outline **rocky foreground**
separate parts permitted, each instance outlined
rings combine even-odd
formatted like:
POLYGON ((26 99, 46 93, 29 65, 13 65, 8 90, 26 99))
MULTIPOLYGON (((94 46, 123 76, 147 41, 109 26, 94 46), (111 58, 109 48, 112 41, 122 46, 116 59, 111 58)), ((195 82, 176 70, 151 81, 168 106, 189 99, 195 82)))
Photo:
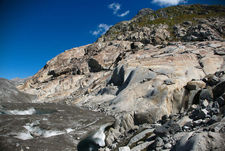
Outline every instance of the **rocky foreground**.
POLYGON ((6 80, 2 80, 0 89, 1 97, 0 109, 1 131, 0 139, 3 140, 0 147, 10 150, 16 149, 8 146, 14 146, 24 150, 38 150, 37 145, 45 146, 39 150, 76 150, 78 138, 84 138, 92 130, 105 123, 114 121, 110 129, 105 132, 106 136, 105 140, 106 146, 99 149, 103 151, 112 150, 128 151, 155 150, 224 150, 225 112, 225 25, 225 6, 193 5, 182 5, 180 6, 170 7, 154 11, 150 9, 142 9, 132 20, 119 23, 110 28, 108 32, 100 37, 95 43, 67 50, 49 61, 40 71, 24 83, 17 86, 20 92, 6 80), (21 139, 21 134, 31 138, 26 140, 21 139), (87 120, 88 129, 82 129, 87 120), (52 132, 59 135, 46 135, 52 132), (28 112, 33 114, 27 115, 20 115, 28 112), (101 118, 100 122, 91 122, 101 118), (25 105, 18 104, 20 101, 25 105), (57 120, 49 120, 58 118, 57 120))
POLYGON ((191 105, 188 110, 177 114, 165 115, 158 121, 151 124, 147 124, 148 119, 147 115, 143 115, 134 121, 136 127, 127 132, 125 137, 120 138, 118 133, 113 132, 114 136, 111 133, 116 130, 112 128, 109 132, 108 137, 106 141, 111 145, 112 149, 106 148, 100 150, 105 151, 112 150, 114 144, 110 141, 114 137, 114 143, 118 141, 122 147, 118 147, 113 150, 126 151, 138 151, 145 150, 158 151, 162 150, 169 151, 169 150, 174 151, 188 151, 193 150, 200 151, 212 150, 223 151, 225 148, 224 142, 225 144, 225 100, 224 102, 225 96, 225 73, 223 70, 222 72, 218 72, 214 75, 210 75, 206 76, 203 80, 206 85, 204 88, 200 88, 203 83, 194 80, 187 83, 186 89, 191 92, 192 97, 191 101, 191 105))

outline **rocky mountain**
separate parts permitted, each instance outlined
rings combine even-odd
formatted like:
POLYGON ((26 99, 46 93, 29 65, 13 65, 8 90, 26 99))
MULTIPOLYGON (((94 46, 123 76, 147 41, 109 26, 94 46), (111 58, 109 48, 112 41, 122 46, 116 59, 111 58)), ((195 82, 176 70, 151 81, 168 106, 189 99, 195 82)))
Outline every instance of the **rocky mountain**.
POLYGON ((157 10, 157 11, 147 8, 140 10, 138 14, 132 20, 119 23, 112 27, 106 34, 101 37, 98 41, 109 41, 114 40, 137 41, 146 44, 150 43, 155 45, 158 44, 167 44, 171 41, 192 41, 215 40, 219 40, 224 38, 224 24, 225 22, 224 17, 225 13, 224 10, 224 6, 195 5, 181 5, 179 6, 174 6, 157 10))
MULTIPOLYGON (((37 95, 36 103, 64 103, 71 106, 77 106, 91 110, 101 112, 106 115, 115 117, 115 121, 113 125, 106 133, 106 147, 100 150, 119 150, 123 151, 130 150, 134 151, 145 150, 182 150, 185 148, 196 150, 224 150, 224 118, 225 70, 225 6, 195 5, 181 5, 161 9, 154 11, 147 8, 140 10, 138 14, 133 19, 119 23, 113 26, 103 35, 98 39, 95 43, 67 50, 49 61, 46 64, 38 73, 17 88, 22 91, 30 94, 37 95), (197 142, 201 139, 201 143, 197 142)), ((75 146, 78 141, 74 141, 75 146)), ((78 137, 83 137, 83 134, 78 137)))

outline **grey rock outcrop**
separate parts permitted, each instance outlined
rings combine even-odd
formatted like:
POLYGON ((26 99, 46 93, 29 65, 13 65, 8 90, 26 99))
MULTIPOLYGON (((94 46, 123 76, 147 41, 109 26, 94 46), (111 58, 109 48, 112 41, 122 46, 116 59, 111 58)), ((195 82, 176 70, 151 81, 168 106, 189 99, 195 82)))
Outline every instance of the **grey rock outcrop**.
POLYGON ((22 92, 21 92, 16 88, 16 84, 15 86, 14 83, 6 79, 0 78, 0 103, 4 103, 8 102, 8 103, 12 102, 10 103, 17 103, 30 102, 36 99, 36 96, 34 95, 29 94, 22 92))

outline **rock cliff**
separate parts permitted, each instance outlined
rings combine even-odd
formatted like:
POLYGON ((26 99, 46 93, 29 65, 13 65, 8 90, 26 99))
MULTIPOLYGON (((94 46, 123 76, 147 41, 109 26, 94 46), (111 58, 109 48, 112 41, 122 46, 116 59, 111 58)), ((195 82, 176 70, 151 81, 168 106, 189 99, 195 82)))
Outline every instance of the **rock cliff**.
MULTIPOLYGON (((47 62, 45 66, 36 74, 22 85, 17 87, 24 92, 37 95, 37 103, 46 102, 63 102, 67 104, 75 105, 114 116, 116 120, 114 127, 108 132, 111 137, 107 137, 108 146, 115 149, 119 142, 120 134, 128 134, 128 132, 137 130, 139 126, 146 123, 151 124, 161 119, 165 115, 177 114, 186 111, 194 104, 200 104, 202 100, 212 101, 220 97, 224 103, 224 94, 225 46, 225 6, 194 5, 183 5, 165 8, 155 11, 146 8, 141 10, 133 19, 119 23, 112 27, 94 43, 92 44, 71 49, 64 52, 47 62)), ((202 133, 198 135, 190 135, 190 138, 203 137, 207 136, 212 137, 207 133, 202 133)), ((183 138, 185 143, 178 145, 171 143, 169 149, 174 145, 183 148, 188 138, 183 138)), ((145 141, 146 144, 141 146, 150 146, 149 142, 145 141)), ((223 138, 218 136, 218 141, 223 138)), ((215 133, 209 133, 214 137, 215 133)), ((195 112, 206 112, 201 110, 195 112)), ((192 114, 188 111, 187 115, 192 114)))

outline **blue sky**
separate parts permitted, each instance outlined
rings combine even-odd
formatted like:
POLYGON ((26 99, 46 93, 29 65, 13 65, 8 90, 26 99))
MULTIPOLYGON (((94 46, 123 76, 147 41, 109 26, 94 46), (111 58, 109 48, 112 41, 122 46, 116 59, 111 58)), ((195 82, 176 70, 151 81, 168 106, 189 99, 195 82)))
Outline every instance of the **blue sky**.
POLYGON ((221 4, 225 5, 225 0, 0 0, 0 77, 11 79, 17 77, 24 78, 33 75, 45 65, 47 61, 66 50, 75 47, 92 43, 112 25, 124 20, 128 20, 135 16, 140 9, 145 8, 151 8, 155 10, 163 7, 185 3, 190 4, 198 3, 205 4, 221 4))

